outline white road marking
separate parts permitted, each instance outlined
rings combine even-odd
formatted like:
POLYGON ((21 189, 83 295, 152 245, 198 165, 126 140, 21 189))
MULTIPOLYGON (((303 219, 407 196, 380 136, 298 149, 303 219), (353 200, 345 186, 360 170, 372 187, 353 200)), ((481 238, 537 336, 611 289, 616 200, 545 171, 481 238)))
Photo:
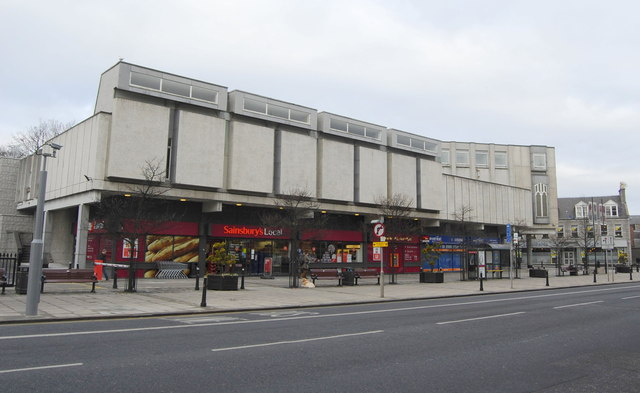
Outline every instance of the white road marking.
POLYGON ((70 367, 81 366, 84 364, 82 363, 73 363, 71 364, 67 364, 53 365, 47 366, 33 367, 16 369, 4 370, 0 370, 0 374, 7 373, 19 372, 28 371, 57 368, 70 367))
MULTIPOLYGON (((465 302, 406 307, 390 309, 374 310, 316 315, 307 315, 291 317, 259 320, 244 320, 224 322, 207 323, 187 325, 149 327, 121 329, 86 331, 58 333, 38 334, 11 336, 0 336, 0 340, 40 338, 82 335, 131 332, 188 328, 215 326, 238 324, 269 323, 288 320, 310 319, 317 318, 325 318, 372 314, 393 312, 397 312, 419 310, 481 304, 515 301, 548 297, 553 297, 618 290, 625 290, 631 288, 640 288, 639 284, 634 286, 616 287, 611 287, 570 292, 565 292, 526 296, 465 302)), ((507 293, 497 293, 494 295, 503 294, 509 294, 507 293)))
POLYGON ((640 298, 640 295, 636 296, 634 296, 626 297, 622 298, 622 300, 634 299, 635 298, 640 298))
POLYGON ((517 312, 513 313, 503 314, 472 318, 467 319, 452 321, 438 322, 437 325, 451 324, 456 323, 466 322, 480 320, 495 318, 510 316, 522 314, 526 313, 524 312, 517 312))
POLYGON ((554 309, 560 309, 570 307, 580 306, 593 304, 605 302, 603 301, 593 301, 595 302, 580 303, 576 304, 566 305, 554 307, 554 309))
POLYGON ((224 322, 246 320, 242 318, 222 316, 213 316, 211 317, 203 317, 197 318, 199 317, 189 318, 165 318, 165 320, 180 322, 188 324, 194 324, 211 323, 224 322))
POLYGON ((382 330, 375 330, 377 331, 372 331, 356 333, 338 335, 321 337, 309 338, 297 340, 291 340, 268 343, 248 345, 232 347, 220 348, 212 349, 213 352, 227 351, 232 350, 246 349, 250 348, 271 346, 278 345, 298 343, 304 343, 314 341, 334 339, 357 336, 375 334, 385 332, 382 330))
POLYGON ((303 315, 316 315, 320 314, 318 312, 302 311, 273 311, 275 312, 259 313, 253 313, 256 315, 263 316, 267 316, 272 318, 276 318, 293 317, 303 315))

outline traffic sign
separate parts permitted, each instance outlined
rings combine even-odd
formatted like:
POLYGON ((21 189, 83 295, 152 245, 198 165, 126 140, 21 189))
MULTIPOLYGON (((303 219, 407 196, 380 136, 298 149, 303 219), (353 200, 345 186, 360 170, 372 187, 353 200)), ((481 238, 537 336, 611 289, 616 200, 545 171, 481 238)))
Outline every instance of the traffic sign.
POLYGON ((374 235, 379 237, 384 236, 385 232, 385 228, 384 224, 380 223, 376 223, 373 229, 374 235))
POLYGON ((388 242, 384 241, 386 242, 373 242, 373 247, 388 247, 388 242))

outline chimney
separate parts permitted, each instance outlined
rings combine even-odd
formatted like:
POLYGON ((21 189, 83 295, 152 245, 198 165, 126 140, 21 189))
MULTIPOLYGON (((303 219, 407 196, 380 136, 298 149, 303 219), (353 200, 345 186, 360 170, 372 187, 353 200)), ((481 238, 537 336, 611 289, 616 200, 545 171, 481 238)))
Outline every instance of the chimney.
POLYGON ((619 195, 622 203, 626 205, 626 183, 622 182, 620 182, 620 184, 619 195))

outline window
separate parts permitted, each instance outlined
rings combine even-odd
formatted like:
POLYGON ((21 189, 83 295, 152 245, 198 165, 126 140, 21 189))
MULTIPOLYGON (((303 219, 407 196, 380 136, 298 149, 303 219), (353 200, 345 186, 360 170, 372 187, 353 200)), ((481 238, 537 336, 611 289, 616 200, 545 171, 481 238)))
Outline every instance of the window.
POLYGON ((275 105, 268 105, 267 108, 267 114, 276 117, 284 119, 288 119, 289 117, 289 109, 284 107, 282 107, 275 105))
POLYGON ((588 216, 588 206, 585 202, 581 202, 575 205, 575 214, 576 218, 587 218, 588 216))
POLYGON ((469 164, 469 152, 465 150, 458 150, 460 151, 456 151, 456 165, 461 166, 468 166, 469 164))
POLYGON ((607 217, 614 217, 618 216, 618 208, 616 204, 612 203, 608 203, 606 204, 605 205, 605 213, 607 217))
POLYGON ((130 72, 130 85, 158 91, 165 93, 212 103, 217 103, 217 91, 203 87, 195 86, 190 85, 190 84, 162 78, 157 76, 150 75, 137 72, 130 72))
POLYGON ((532 169, 535 170, 546 170, 546 154, 542 153, 534 153, 532 156, 532 162, 533 160, 532 169))
POLYGON ((601 224, 600 227, 601 236, 607 236, 608 234, 608 226, 605 224, 601 224))
POLYGON ((559 226, 556 228, 556 232, 557 238, 564 238, 564 226, 559 226))
POLYGON ((248 98, 244 98, 243 109, 247 111, 259 113, 278 118, 308 124, 309 122, 309 114, 304 112, 273 104, 268 103, 248 98))
POLYGON ((441 164, 444 165, 450 165, 450 151, 447 149, 443 149, 441 152, 441 164))
POLYGON ((182 96, 187 97, 191 97, 191 90, 189 85, 169 80, 162 80, 162 91, 168 93, 182 96))
POLYGON ((435 152, 437 149, 437 145, 433 143, 420 139, 401 135, 397 135, 397 139, 396 140, 398 144, 421 150, 435 152))
POLYGON ((578 238, 578 225, 571 225, 571 237, 574 238, 578 238))
POLYGON ((535 206, 536 212, 535 210, 536 217, 548 217, 548 185, 541 183, 534 185, 535 199, 535 206))
POLYGON ((475 155, 476 165, 477 166, 487 167, 489 164, 489 155, 488 151, 476 151, 475 155))
POLYGON ((290 118, 291 120, 300 122, 305 123, 309 123, 309 114, 299 111, 292 109, 290 111, 290 118))
POLYGON ((588 225, 586 226, 587 236, 589 238, 594 238, 595 234, 594 233, 594 227, 592 225, 588 225))
POLYGON ((265 114, 267 113, 266 104, 266 103, 253 100, 249 99, 245 99, 244 102, 244 109, 248 111, 256 112, 265 114))
POLYGON ((506 168, 508 165, 507 156, 507 152, 495 152, 494 155, 494 159, 495 167, 500 168, 506 168))
POLYGON ((192 98, 199 100, 213 102, 217 102, 217 94, 218 93, 213 90, 208 89, 196 86, 192 86, 192 98))
MULTIPOLYGON (((372 138, 370 139, 380 140, 381 131, 379 130, 368 128, 364 126, 356 124, 339 119, 331 118, 329 127, 333 130, 338 131, 344 132, 355 135, 363 137, 372 138)), ((409 137, 405 144, 410 144, 409 137)))
POLYGON ((615 227, 615 237, 623 237, 622 226, 623 225, 616 224, 615 227))

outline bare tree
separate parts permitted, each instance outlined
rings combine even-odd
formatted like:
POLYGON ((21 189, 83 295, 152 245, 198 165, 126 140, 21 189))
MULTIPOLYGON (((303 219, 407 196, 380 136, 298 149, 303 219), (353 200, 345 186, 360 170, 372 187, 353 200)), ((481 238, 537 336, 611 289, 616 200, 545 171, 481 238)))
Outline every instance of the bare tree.
POLYGON ((549 236, 549 241, 550 247, 556 251, 556 258, 557 276, 561 275, 561 267, 563 263, 563 251, 572 245, 572 240, 564 236, 564 234, 560 236, 556 233, 555 235, 549 236))
POLYGON ((469 251, 472 247, 477 246, 473 239, 474 236, 479 235, 476 225, 473 223, 474 215, 474 208, 468 205, 462 205, 459 209, 455 210, 453 215, 455 222, 455 228, 451 234, 461 236, 462 240, 460 246, 463 251, 461 257, 461 280, 465 280, 468 279, 469 265, 469 251))
MULTIPOLYGON (((596 245, 595 232, 595 228, 594 224, 590 218, 586 215, 580 219, 580 224, 578 227, 578 236, 574 239, 578 246, 582 249, 584 253, 583 266, 583 272, 585 275, 589 274, 588 268, 589 258, 589 254, 594 254, 594 260, 596 255, 594 253, 596 245)), ((595 267, 595 260, 594 265, 595 267)))
MULTIPOLYGON (((413 199, 407 195, 402 193, 395 193, 390 196, 378 196, 374 199, 374 203, 378 206, 380 213, 384 218, 386 236, 390 245, 390 249, 395 250, 398 246, 398 240, 403 236, 412 236, 420 234, 420 226, 418 221, 413 220, 411 216, 413 211, 413 199)), ((395 279, 393 269, 392 271, 392 283, 395 279)), ((393 261, 389 261, 391 262, 393 267, 393 261)), ((399 263, 404 261, 397 261, 399 263)))
POLYGON ((181 212, 177 211, 174 205, 161 196, 169 190, 161 184, 165 176, 160 161, 152 160, 145 162, 141 170, 144 180, 129 187, 126 193, 108 196, 102 199, 97 207, 96 218, 101 219, 108 234, 115 240, 112 244, 112 257, 115 253, 116 241, 121 240, 124 246, 130 250, 129 273, 129 279, 128 292, 135 292, 136 288, 134 259, 138 241, 141 237, 158 230, 165 223, 179 219, 181 212))
POLYGON ((298 287, 298 277, 306 275, 306 268, 299 272, 300 260, 301 257, 298 252, 300 242, 302 234, 305 230, 319 228, 323 227, 327 217, 316 215, 319 205, 312 195, 310 191, 304 188, 293 188, 278 196, 274 200, 275 209, 266 211, 260 215, 260 220, 263 225, 283 228, 289 232, 291 236, 290 259, 290 287, 298 287))
POLYGON ((41 119, 37 125, 32 126, 26 131, 15 134, 12 138, 12 143, 8 145, 0 147, 0 156, 6 157, 21 158, 37 152, 46 142, 73 126, 74 122, 62 122, 54 119, 44 120, 41 119))

